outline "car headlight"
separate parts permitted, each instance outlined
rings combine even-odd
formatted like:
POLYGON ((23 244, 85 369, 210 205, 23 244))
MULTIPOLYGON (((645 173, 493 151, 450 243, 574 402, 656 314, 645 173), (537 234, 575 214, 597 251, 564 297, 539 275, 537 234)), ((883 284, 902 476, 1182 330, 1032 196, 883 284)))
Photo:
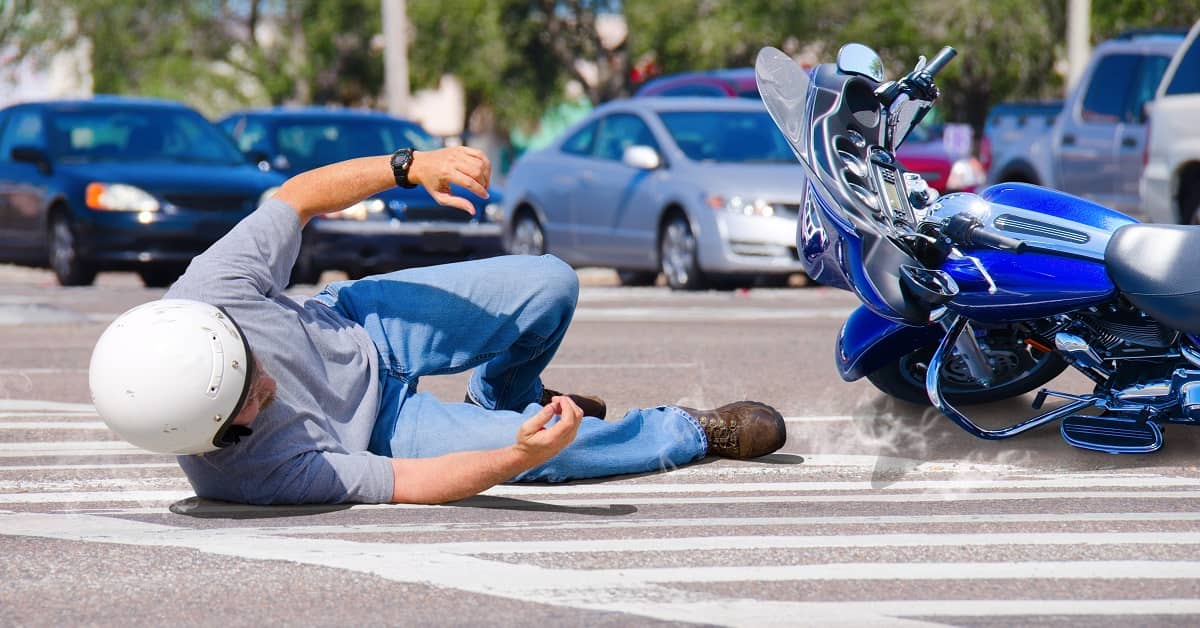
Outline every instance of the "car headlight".
POLYGON ((362 221, 382 213, 386 207, 385 203, 382 199, 372 198, 357 203, 345 209, 323 215, 322 217, 329 219, 342 220, 351 220, 362 221))
POLYGON ((752 198, 737 196, 708 195, 705 200, 706 204, 712 209, 740 215, 770 217, 782 214, 784 208, 760 198, 752 198))
POLYGON ((157 212, 160 208, 160 203, 154 196, 142 189, 128 184, 91 182, 87 186, 85 192, 85 200, 88 208, 96 210, 140 212, 157 212))
POLYGON ((977 159, 973 158, 965 158, 955 161, 952 166, 946 186, 947 191, 971 190, 984 184, 986 180, 986 173, 977 159))
POLYGON ((494 202, 489 202, 484 209, 484 217, 487 221, 497 223, 503 222, 504 216, 504 210, 502 204, 494 202))
POLYGON ((258 206, 260 207, 264 204, 278 192, 280 188, 279 186, 273 186, 264 191, 260 196, 258 200, 258 206))

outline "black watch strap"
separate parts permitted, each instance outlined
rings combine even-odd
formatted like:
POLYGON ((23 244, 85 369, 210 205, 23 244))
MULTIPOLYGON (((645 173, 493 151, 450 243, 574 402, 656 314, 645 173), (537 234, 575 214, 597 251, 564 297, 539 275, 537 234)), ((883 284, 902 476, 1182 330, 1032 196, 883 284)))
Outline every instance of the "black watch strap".
POLYGON ((410 189, 417 187, 417 185, 409 181, 409 171, 413 162, 414 152, 413 148, 401 148, 393 154, 390 161, 393 174, 397 185, 403 188, 410 189))

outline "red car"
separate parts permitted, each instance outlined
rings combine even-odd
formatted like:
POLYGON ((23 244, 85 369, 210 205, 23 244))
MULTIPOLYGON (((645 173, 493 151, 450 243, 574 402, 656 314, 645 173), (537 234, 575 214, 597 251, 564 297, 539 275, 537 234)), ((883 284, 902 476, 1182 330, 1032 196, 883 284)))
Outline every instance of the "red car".
MULTIPOLYGON (((897 156, 906 169, 920 174, 930 186, 942 193, 974 190, 986 181, 986 171, 978 160, 968 155, 956 158, 946 147, 940 127, 923 124, 913 131, 897 152, 897 156)), ((653 96, 685 96, 730 97, 760 99, 753 67, 729 69, 674 74, 650 80, 637 90, 634 97, 653 96)))

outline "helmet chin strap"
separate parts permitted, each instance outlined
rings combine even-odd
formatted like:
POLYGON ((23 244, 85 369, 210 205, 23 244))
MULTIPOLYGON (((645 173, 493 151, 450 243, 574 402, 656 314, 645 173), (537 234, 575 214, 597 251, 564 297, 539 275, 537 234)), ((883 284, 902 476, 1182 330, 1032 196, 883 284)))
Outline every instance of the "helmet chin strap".
POLYGON ((246 426, 238 425, 229 425, 219 439, 218 444, 219 447, 225 447, 236 444, 243 438, 250 436, 252 433, 252 429, 246 426))

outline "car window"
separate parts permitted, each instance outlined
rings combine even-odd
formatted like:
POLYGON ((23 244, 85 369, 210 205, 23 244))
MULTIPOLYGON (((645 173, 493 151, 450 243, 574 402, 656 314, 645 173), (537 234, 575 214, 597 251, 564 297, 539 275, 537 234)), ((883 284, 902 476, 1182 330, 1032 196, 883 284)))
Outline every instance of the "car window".
POLYGON ((285 168, 295 170, 307 170, 336 162, 359 157, 391 153, 402 147, 412 147, 423 151, 438 147, 439 142, 416 125, 382 118, 377 120, 369 119, 294 119, 277 122, 273 131, 274 141, 279 153, 288 161, 285 168))
POLYGON ((581 156, 588 156, 590 155, 598 124, 597 122, 592 122, 578 131, 564 142, 561 149, 564 153, 581 156))
POLYGON ((736 163, 796 163, 793 155, 785 139, 765 111, 681 111, 677 112, 663 112, 659 115, 673 140, 684 154, 692 161, 736 163))
POLYGON ((217 125, 232 138, 236 142, 241 132, 241 125, 243 125, 245 120, 245 116, 233 116, 222 121, 217 125))
MULTIPOLYGON (((0 138, 3 138, 6 125, 11 113, 10 109, 4 111, 0 111, 0 138)), ((0 155, 0 161, 8 161, 12 159, 8 151, 0 155)))
POLYGON ((241 127, 236 142, 239 149, 244 153, 252 151, 257 151, 268 152, 269 148, 267 142, 267 132, 266 125, 260 120, 253 117, 247 117, 244 124, 241 127))
POLYGON ((45 138, 43 117, 41 111, 37 109, 23 109, 13 113, 9 122, 4 130, 3 138, 0 142, 0 153, 5 161, 11 161, 11 152, 14 147, 21 146, 32 146, 45 149, 45 138))
POLYGON ((597 158, 618 161, 623 158, 625 149, 630 146, 638 145, 649 146, 659 150, 650 130, 640 117, 632 114, 615 114, 607 117, 602 120, 595 144, 594 154, 597 158))
POLYGON ((1170 62, 1170 57, 1153 55, 1143 57, 1133 85, 1128 98, 1128 102, 1124 112, 1123 121, 1131 123, 1145 123, 1145 104, 1154 99, 1159 84, 1166 69, 1170 62))
POLYGON ((243 159, 229 138, 215 126, 192 110, 162 107, 113 106, 107 107, 63 108, 50 113, 48 149, 52 155, 65 161, 93 161, 172 162, 218 164, 242 164, 243 159))
POLYGON ((1105 57, 1099 61, 1092 75, 1092 79, 1083 101, 1081 116, 1084 121, 1098 123, 1115 123, 1120 122, 1125 112, 1125 101, 1139 64, 1139 55, 1114 54, 1105 57))
POLYGON ((1200 93, 1200 37, 1193 39, 1190 47, 1181 60, 1172 78, 1165 91, 1165 95, 1195 94, 1200 93))

